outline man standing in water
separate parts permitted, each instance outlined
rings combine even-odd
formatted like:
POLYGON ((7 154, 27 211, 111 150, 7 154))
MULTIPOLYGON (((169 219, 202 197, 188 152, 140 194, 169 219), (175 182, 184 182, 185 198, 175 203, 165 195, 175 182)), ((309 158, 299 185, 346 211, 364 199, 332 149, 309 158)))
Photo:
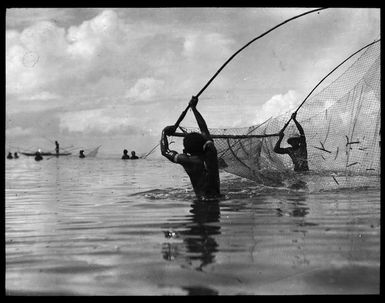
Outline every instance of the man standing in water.
POLYGON ((40 161, 44 159, 43 158, 41 154, 40 149, 35 153, 35 159, 36 161, 40 161))
POLYGON ((288 154, 291 158, 293 162, 294 166, 294 171, 300 172, 309 171, 307 157, 307 148, 306 139, 304 131, 302 127, 296 119, 296 112, 294 112, 291 117, 295 123, 300 133, 300 136, 292 137, 287 140, 287 143, 291 145, 291 147, 285 148, 280 147, 281 142, 284 136, 283 130, 280 131, 279 135, 279 139, 276 144, 274 148, 274 152, 281 154, 288 154))
POLYGON ((59 145, 58 141, 55 141, 56 148, 55 146, 56 155, 60 154, 59 153, 59 145))
POLYGON ((183 141, 184 149, 182 154, 169 149, 167 138, 167 136, 171 136, 175 133, 176 129, 175 125, 168 126, 163 129, 160 145, 162 155, 171 161, 182 165, 189 177, 196 195, 199 200, 204 200, 217 199, 220 195, 220 184, 218 164, 217 151, 208 129, 205 121, 196 108, 198 98, 193 96, 190 102, 190 107, 192 110, 199 126, 201 133, 194 132, 187 134, 183 141))

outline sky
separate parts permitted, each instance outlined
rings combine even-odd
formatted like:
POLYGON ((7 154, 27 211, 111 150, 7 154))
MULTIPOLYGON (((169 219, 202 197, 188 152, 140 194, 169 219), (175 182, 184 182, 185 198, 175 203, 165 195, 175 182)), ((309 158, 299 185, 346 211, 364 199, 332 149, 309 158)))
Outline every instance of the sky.
MULTIPOLYGON (((6 151, 54 150, 55 139, 65 148, 91 149, 99 145, 101 154, 121 154, 123 149, 134 150, 139 154, 145 154, 159 143, 161 131, 165 126, 174 124, 192 96, 197 94, 227 59, 249 41, 289 18, 315 8, 208 8, 168 8, 12 8, 6 10, 6 151)), ((324 76, 347 57, 365 45, 380 38, 380 8, 330 8, 291 21, 258 40, 239 53, 221 72, 201 95, 197 106, 210 128, 244 127, 260 123, 271 117, 295 109, 324 76)), ((190 110, 180 125, 196 127, 196 122, 190 110)), ((160 152, 156 152, 153 157, 160 157, 160 152)))

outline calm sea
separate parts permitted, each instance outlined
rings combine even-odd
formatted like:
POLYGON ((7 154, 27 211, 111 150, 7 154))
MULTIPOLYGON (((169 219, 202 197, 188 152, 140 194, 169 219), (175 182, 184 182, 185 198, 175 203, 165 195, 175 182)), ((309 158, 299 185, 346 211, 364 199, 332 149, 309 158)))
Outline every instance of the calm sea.
POLYGON ((6 161, 5 239, 6 243, 6 295, 229 295, 300 294, 378 294, 380 270, 380 189, 335 190, 319 192, 264 187, 221 171, 221 189, 224 196, 219 202, 204 203, 196 202, 188 179, 182 167, 171 163, 165 159, 127 160, 99 155, 95 158, 80 159, 76 157, 46 158, 39 162, 28 156, 6 161))

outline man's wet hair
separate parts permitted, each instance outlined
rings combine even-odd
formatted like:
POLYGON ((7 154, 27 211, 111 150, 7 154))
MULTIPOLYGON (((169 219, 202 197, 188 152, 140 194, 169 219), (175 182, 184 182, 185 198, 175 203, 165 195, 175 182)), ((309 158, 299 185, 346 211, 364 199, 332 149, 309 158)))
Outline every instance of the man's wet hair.
POLYGON ((183 141, 184 147, 184 152, 187 153, 192 154, 196 154, 203 153, 203 145, 204 145, 206 141, 203 136, 200 133, 194 132, 187 134, 183 141))

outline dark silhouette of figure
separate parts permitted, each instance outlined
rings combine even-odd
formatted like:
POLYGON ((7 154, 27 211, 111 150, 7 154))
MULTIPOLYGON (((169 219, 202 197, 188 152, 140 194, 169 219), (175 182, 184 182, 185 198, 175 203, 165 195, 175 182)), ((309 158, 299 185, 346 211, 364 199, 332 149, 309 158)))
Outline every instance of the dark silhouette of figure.
POLYGON ((10 151, 7 156, 7 159, 13 159, 12 153, 10 151))
POLYGON ((135 151, 132 151, 131 154, 131 158, 129 159, 139 159, 138 156, 137 157, 135 151))
POLYGON ((38 161, 43 160, 43 158, 40 151, 37 151, 35 154, 35 160, 38 161))
POLYGON ((16 151, 14 154, 14 158, 17 159, 19 158, 18 153, 16 151))
POLYGON ((284 148, 279 147, 284 136, 283 130, 280 131, 279 135, 279 139, 276 144, 274 148, 274 152, 281 154, 288 154, 291 158, 293 162, 294 166, 294 171, 301 172, 305 171, 309 171, 307 157, 307 147, 305 134, 303 129, 296 119, 296 113, 292 113, 292 118, 296 125, 300 133, 300 136, 291 137, 286 141, 292 147, 284 148))
POLYGON ((59 145, 58 141, 55 141, 55 146, 56 144, 55 150, 57 156, 59 153, 59 145))
POLYGON ((169 150, 169 146, 167 136, 171 136, 175 133, 176 129, 174 125, 165 127, 162 133, 160 145, 162 155, 172 162, 182 165, 189 177, 195 193, 198 199, 202 199, 206 200, 215 199, 220 196, 220 184, 218 164, 217 151, 214 144, 205 121, 196 108, 198 98, 193 96, 190 102, 190 107, 192 110, 199 126, 201 133, 197 133, 195 132, 187 134, 183 141, 184 149, 182 154, 172 150, 169 150))
POLYGON ((129 157, 127 149, 124 149, 123 154, 121 158, 122 159, 130 159, 130 157, 129 157))
POLYGON ((85 158, 84 151, 85 150, 80 150, 79 154, 79 158, 85 158))

